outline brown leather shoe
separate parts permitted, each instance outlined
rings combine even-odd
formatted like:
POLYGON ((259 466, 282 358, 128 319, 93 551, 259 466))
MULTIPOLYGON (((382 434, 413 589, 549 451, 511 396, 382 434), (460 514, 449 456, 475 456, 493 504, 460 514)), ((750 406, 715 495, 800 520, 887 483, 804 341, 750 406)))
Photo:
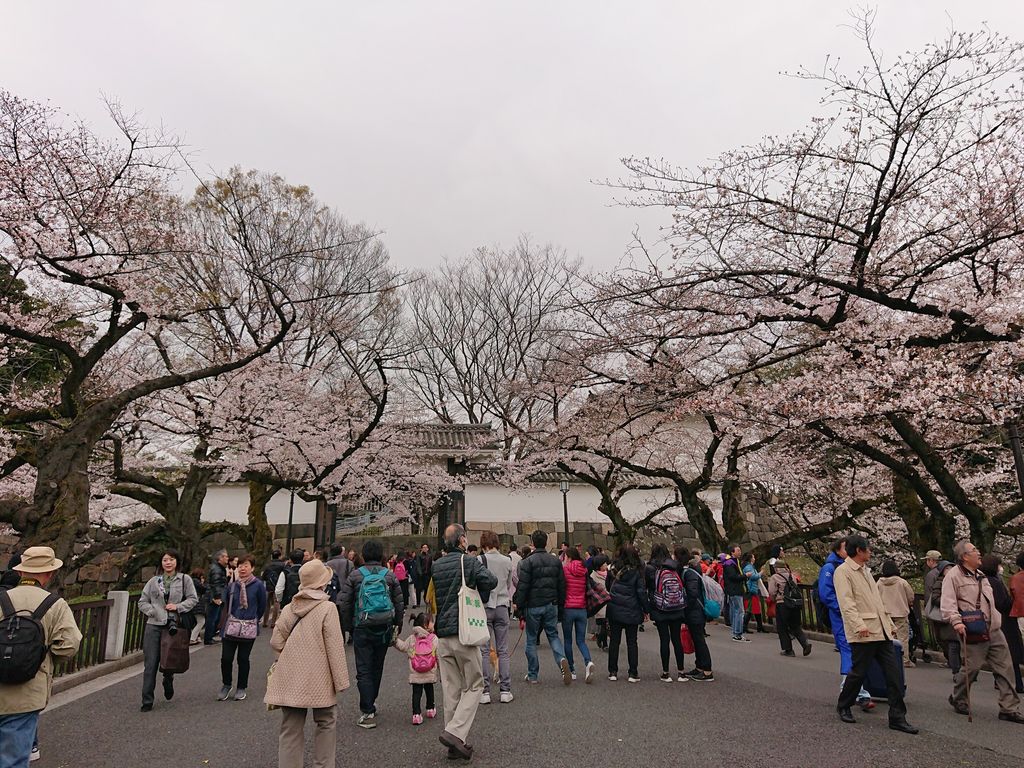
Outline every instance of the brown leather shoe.
POLYGON ((439 741, 450 750, 448 752, 455 752, 463 759, 470 759, 472 756, 472 748, 468 746, 460 739, 446 730, 444 730, 439 737, 439 741))

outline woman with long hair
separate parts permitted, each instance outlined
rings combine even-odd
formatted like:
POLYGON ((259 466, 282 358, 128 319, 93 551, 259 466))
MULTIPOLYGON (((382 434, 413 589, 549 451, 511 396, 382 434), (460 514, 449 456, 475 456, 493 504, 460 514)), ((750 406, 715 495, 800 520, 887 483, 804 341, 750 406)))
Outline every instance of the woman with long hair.
POLYGON ((608 662, 608 680, 617 681, 619 651, 622 635, 626 635, 628 669, 628 682, 635 683, 640 681, 638 667, 639 659, 637 638, 640 625, 648 612, 648 597, 643 574, 643 564, 635 547, 626 543, 619 550, 607 581, 610 598, 607 613, 610 635, 608 662))
POLYGON ((587 625, 586 591, 589 574, 578 549, 570 547, 566 552, 566 559, 563 564, 566 585, 562 626, 564 650, 570 669, 571 679, 576 680, 577 676, 573 651, 573 643, 575 637, 575 644, 580 653, 584 666, 585 682, 589 684, 592 680, 594 669, 590 651, 586 643, 587 625))
MULTIPOLYGON (((176 550, 168 548, 161 555, 159 572, 146 583, 138 603, 139 611, 147 618, 143 639, 144 668, 141 711, 148 712, 153 708, 157 672, 162 663, 161 657, 165 648, 181 653, 181 647, 187 661, 191 622, 182 618, 197 605, 198 597, 191 577, 178 571, 180 556, 176 550)), ((170 700, 174 696, 173 679, 175 671, 167 671, 165 666, 163 678, 163 690, 165 699, 170 700)))
POLYGON ((685 611, 685 594, 681 572, 678 564, 669 554, 668 548, 662 544, 655 544, 652 549, 651 558, 645 570, 645 584, 650 605, 650 614, 659 634, 662 669, 660 681, 670 683, 674 680, 669 672, 670 648, 674 650, 678 682, 685 682, 687 678, 685 672, 685 659, 682 645, 681 632, 685 611))

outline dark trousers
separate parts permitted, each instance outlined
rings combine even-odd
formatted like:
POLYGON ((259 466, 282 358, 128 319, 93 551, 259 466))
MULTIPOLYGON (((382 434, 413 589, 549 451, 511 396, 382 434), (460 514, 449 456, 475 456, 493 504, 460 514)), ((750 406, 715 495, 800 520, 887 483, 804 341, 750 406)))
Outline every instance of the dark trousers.
POLYGON ((685 668, 685 661, 681 638, 682 620, 673 620, 669 621, 656 621, 655 625, 659 634, 661 659, 663 672, 669 672, 670 650, 670 644, 674 651, 677 671, 683 672, 685 668))
POLYGON ((417 715, 421 714, 421 699, 423 694, 426 693, 426 708, 429 710, 435 709, 435 699, 434 684, 430 683, 422 684, 412 683, 412 704, 413 714, 417 715))
POLYGON ((856 642, 850 644, 853 658, 853 669, 847 676, 839 697, 837 709, 850 709, 856 702, 870 664, 877 659, 886 678, 890 722, 898 722, 904 720, 906 715, 906 708, 900 681, 899 659, 892 641, 856 642))
POLYGON ((222 606, 211 602, 208 607, 206 613, 206 621, 204 627, 204 643, 208 644, 212 643, 214 638, 217 633, 221 610, 222 606))
MULTIPOLYGON (((142 703, 150 705, 154 704, 154 694, 161 653, 161 640, 165 627, 147 624, 144 630, 143 644, 144 664, 142 703)), ((173 678, 173 675, 164 675, 165 678, 173 678)))
POLYGON ((625 632, 627 649, 628 675, 632 677, 639 677, 638 668, 638 636, 639 624, 622 625, 612 621, 609 624, 610 638, 608 656, 608 673, 617 675, 619 652, 623 631, 625 632))
POLYGON ((801 608, 788 607, 780 603, 776 605, 776 624, 781 648, 785 653, 793 652, 793 639, 803 648, 809 643, 804 634, 801 621, 801 608))
MULTIPOLYGON (((751 618, 755 618, 758 631, 764 631, 763 618, 761 613, 753 613, 749 611, 745 614, 744 621, 744 631, 745 633, 749 631, 749 625, 751 618)), ((760 599, 756 597, 752 599, 760 599)))
POLYGON ((230 687, 232 683, 232 675, 235 655, 237 650, 238 668, 238 689, 247 689, 250 669, 249 657, 255 641, 241 641, 231 638, 225 637, 222 642, 221 668, 223 685, 230 687))
POLYGON ((417 578, 415 581, 415 590, 418 606, 422 606, 424 602, 428 588, 429 582, 429 577, 427 578, 417 578))
POLYGON ((356 668, 360 711, 364 714, 372 714, 376 712, 375 701, 379 693, 387 649, 390 628, 383 630, 360 628, 355 628, 352 634, 356 668))
POLYGON ((696 669, 706 672, 712 672, 712 660, 706 637, 706 622, 694 623, 687 623, 694 646, 695 664, 696 669))
POLYGON ((607 620, 603 618, 600 618, 595 620, 597 625, 596 641, 599 648, 606 649, 608 645, 608 625, 607 620))
POLYGON ((408 578, 399 582, 402 595, 403 601, 404 606, 409 607, 410 586, 408 578))

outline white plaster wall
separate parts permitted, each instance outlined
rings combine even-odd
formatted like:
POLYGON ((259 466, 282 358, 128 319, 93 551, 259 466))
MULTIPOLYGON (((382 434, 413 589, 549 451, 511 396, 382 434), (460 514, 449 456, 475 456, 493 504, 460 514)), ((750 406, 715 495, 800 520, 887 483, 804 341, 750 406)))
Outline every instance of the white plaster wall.
MULTIPOLYGON (((247 525, 248 486, 239 484, 225 484, 223 485, 210 485, 202 509, 202 520, 208 522, 227 521, 247 525)), ((290 493, 282 489, 267 504, 267 516, 269 524, 287 524, 290 493)), ((293 522, 298 524, 315 522, 316 503, 303 501, 297 494, 295 500, 293 522)))
MULTIPOLYGON (((556 485, 516 490, 497 485, 472 484, 465 489, 465 517, 468 522, 506 522, 537 521, 558 522, 563 520, 562 494, 556 485)), ((598 510, 600 496, 597 490, 587 485, 573 484, 567 497, 570 522, 610 522, 598 510)), ((666 503, 673 495, 671 488, 651 491, 630 491, 623 496, 619 504, 628 520, 638 519, 659 505, 666 503)), ((685 513, 681 509, 672 512, 679 521, 685 521, 685 513)))

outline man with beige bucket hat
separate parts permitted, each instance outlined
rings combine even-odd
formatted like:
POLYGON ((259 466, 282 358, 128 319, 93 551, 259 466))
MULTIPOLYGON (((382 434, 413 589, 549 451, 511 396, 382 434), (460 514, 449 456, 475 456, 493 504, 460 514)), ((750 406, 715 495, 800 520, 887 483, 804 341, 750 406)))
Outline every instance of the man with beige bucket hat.
POLYGON ((18 586, 0 593, 0 766, 28 766, 40 711, 44 709, 50 697, 55 657, 71 657, 78 651, 82 636, 66 601, 48 592, 46 588, 55 573, 63 564, 55 555, 52 548, 39 546, 26 549, 19 564, 14 569, 21 577, 18 586))

